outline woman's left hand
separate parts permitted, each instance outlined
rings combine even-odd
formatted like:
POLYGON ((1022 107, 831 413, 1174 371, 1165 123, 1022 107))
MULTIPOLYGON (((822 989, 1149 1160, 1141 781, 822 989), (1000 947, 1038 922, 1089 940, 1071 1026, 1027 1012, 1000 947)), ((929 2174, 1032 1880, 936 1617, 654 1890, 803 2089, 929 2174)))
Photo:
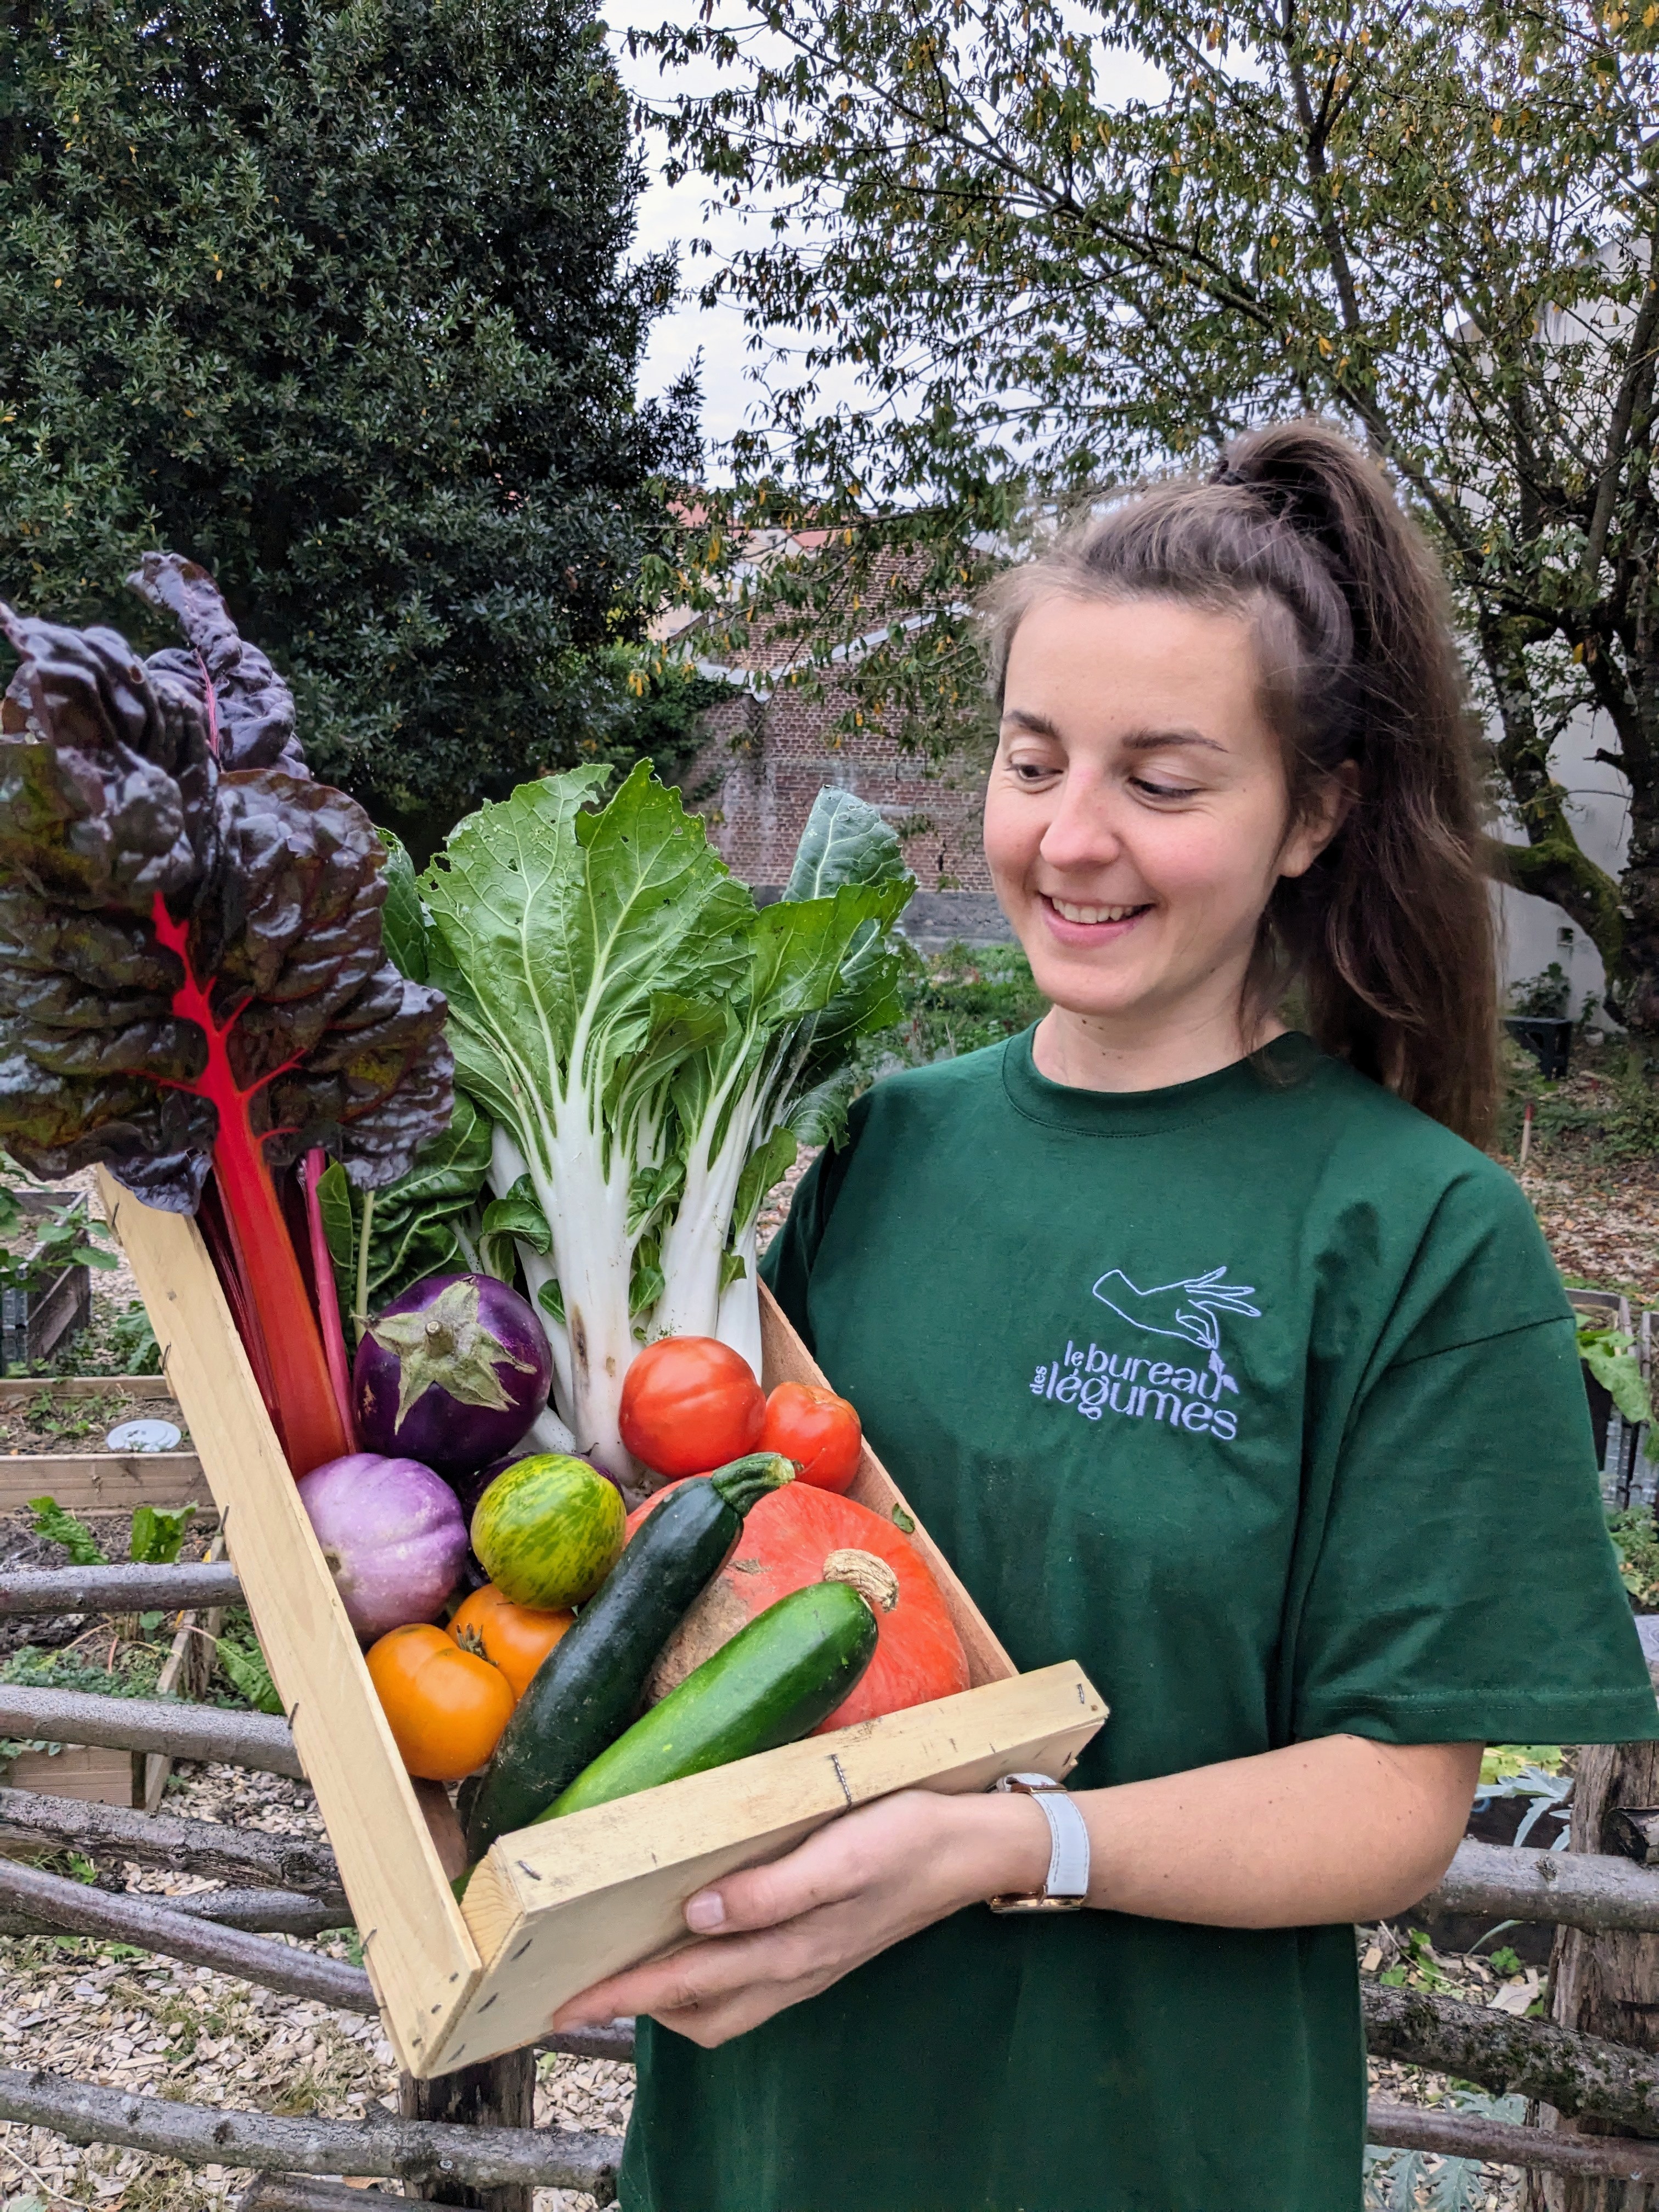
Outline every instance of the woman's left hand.
POLYGON ((787 2007, 817 1994, 877 1954, 956 1911, 1000 1892, 1036 1889, 1047 1874, 1051 1838, 1042 1811, 1020 1795, 956 1797, 909 1790, 843 1814, 775 1863, 734 1874, 688 1900, 686 1924, 695 1935, 714 1938, 612 1978, 567 2001, 553 2016, 558 2032, 643 2014, 709 2049, 741 2034, 787 2007))

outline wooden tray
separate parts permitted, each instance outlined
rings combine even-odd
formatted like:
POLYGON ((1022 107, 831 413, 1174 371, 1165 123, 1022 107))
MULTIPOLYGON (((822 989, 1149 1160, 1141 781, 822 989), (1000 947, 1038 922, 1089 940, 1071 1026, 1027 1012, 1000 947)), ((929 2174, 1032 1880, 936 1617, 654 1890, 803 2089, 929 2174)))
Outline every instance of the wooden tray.
MULTIPOLYGON (((1020 1768, 1065 1774, 1106 1717, 1105 1705, 1074 1662, 1020 1675, 867 1445, 851 1496, 913 1528, 963 1635, 973 1687, 961 1695, 802 1742, 498 1840, 457 1905, 262 1401, 225 1300, 193 1219, 147 1208, 100 1171, 106 1213, 126 1251, 222 1519, 222 1528, 337 1860, 388 2033, 405 2070, 427 2078, 535 2041, 563 1999, 607 1974, 687 1941, 679 1907, 709 1878, 780 1852, 847 1808, 906 1786, 974 1790, 1020 1768)), ((763 1381, 823 1379, 789 1322, 763 1290, 763 1381)))

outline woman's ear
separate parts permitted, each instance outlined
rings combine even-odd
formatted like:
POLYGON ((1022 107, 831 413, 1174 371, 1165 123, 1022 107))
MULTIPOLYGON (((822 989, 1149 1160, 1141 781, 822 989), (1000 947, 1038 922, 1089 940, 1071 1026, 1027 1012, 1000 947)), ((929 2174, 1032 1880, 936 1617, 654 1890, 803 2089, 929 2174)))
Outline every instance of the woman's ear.
POLYGON ((1287 836, 1280 855, 1277 874, 1295 878, 1306 872, 1340 830, 1358 796, 1359 770, 1358 763, 1347 760, 1321 781, 1309 807, 1287 836))

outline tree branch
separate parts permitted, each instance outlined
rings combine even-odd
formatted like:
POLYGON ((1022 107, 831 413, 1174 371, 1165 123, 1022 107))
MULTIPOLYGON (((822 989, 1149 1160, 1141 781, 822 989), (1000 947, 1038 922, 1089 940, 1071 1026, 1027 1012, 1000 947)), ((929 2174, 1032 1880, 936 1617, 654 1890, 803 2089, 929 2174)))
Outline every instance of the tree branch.
POLYGON ((1586 542, 1582 574, 1585 588, 1593 589, 1605 551, 1618 494, 1626 446, 1639 390, 1659 337, 1659 228, 1657 224, 1649 240, 1650 258, 1644 290, 1632 331, 1629 353, 1608 422, 1607 444, 1586 542))
POLYGON ((613 2202, 619 2138, 576 2130, 514 2130, 383 2119, 362 2125, 307 2118, 289 2118, 184 2104, 85 2084, 49 2073, 0 2069, 0 2118, 49 2130, 77 2143, 103 2142, 145 2150, 194 2166, 210 2164, 280 2168, 306 2173, 396 2177, 441 2185, 447 2182, 481 2186, 529 2185, 576 2190, 613 2202))
POLYGON ((1428 2150, 1445 2155, 1550 2172, 1589 2174, 1633 2180, 1659 2179, 1659 2144, 1632 2139, 1582 2137, 1434 2109, 1373 2100, 1367 2109, 1366 2142, 1380 2147, 1428 2150))
POLYGON ((1659 1872, 1614 1855, 1571 1853, 1489 1844, 1467 1838, 1460 1844, 1449 1871, 1437 1889, 1422 1901, 1422 1909, 1474 1913, 1593 1929, 1659 1933, 1659 1872))
POLYGON ((0 1788, 0 1850, 73 1849, 92 1856, 191 1873, 241 1887, 257 1887, 323 1895, 343 1895, 333 1853, 323 1840, 142 1813, 17 1789, 0 1788))
POLYGON ((227 1563, 192 1563, 170 1565, 124 1564, 9 1573, 0 1577, 0 1617, 42 1616, 66 1613, 121 1613, 153 1609, 171 1612, 193 1607, 205 1608, 240 1603, 243 1591, 234 1569, 227 1563))
POLYGON ((1609 2041, 1538 2021, 1523 2020, 1431 1994, 1367 1982, 1362 1987, 1362 2008, 1370 2055, 1416 2065, 1502 2092, 1524 2094, 1566 2114, 1604 2120, 1647 2137, 1659 2137, 1659 2060, 1609 2041))
POLYGON ((275 1716, 158 1699, 115 1698, 104 1695, 0 1684, 0 1735, 168 1753, 176 1758, 222 1762, 305 1779, 287 1722, 275 1716))

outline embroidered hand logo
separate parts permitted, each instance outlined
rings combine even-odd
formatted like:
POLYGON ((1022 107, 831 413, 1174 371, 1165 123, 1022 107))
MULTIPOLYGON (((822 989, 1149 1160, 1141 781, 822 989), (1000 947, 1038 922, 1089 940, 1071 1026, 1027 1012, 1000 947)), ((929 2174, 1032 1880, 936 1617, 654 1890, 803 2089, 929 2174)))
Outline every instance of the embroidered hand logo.
POLYGON ((1221 1376, 1226 1387, 1237 1393, 1237 1384, 1227 1372, 1220 1356, 1220 1313, 1259 1318, 1261 1310, 1247 1302, 1255 1295, 1254 1286, 1228 1285, 1225 1265, 1206 1273, 1142 1291, 1119 1269, 1109 1270, 1092 1285, 1092 1294, 1131 1325, 1146 1332, 1184 1339, 1206 1350, 1209 1369, 1221 1376))

